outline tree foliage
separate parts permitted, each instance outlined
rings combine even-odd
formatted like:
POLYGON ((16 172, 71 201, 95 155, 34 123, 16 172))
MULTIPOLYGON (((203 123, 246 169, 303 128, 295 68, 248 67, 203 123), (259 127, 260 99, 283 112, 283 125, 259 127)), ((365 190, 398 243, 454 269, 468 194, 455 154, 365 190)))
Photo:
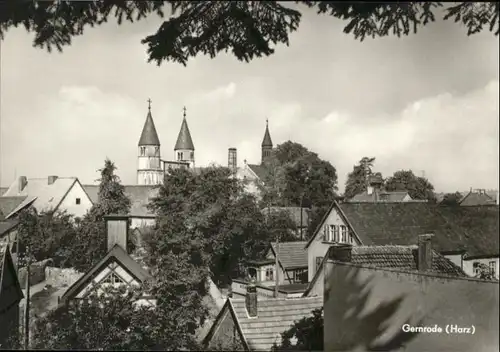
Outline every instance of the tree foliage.
POLYGON ((39 214, 34 208, 29 208, 20 212, 19 219, 19 251, 21 255, 21 262, 26 254, 27 245, 30 245, 31 260, 36 261, 41 261, 47 259, 53 259, 55 265, 59 267, 67 267, 71 262, 71 250, 73 246, 76 233, 71 216, 65 212, 60 212, 44 211, 39 214))
POLYGON ((477 269, 475 277, 479 279, 485 280, 498 281, 498 280, 495 275, 495 274, 486 264, 482 263, 477 263, 477 269))
POLYGON ((411 198, 417 200, 422 200, 435 201, 434 187, 426 178, 417 176, 410 170, 401 170, 395 172, 392 176, 387 179, 385 183, 385 189, 388 191, 407 191, 411 198))
POLYGON ((462 198, 462 194, 458 191, 454 193, 446 193, 443 198, 440 204, 442 205, 451 206, 457 206, 461 203, 459 203, 462 198))
POLYGON ((308 235, 312 233, 335 197, 337 190, 337 173, 335 167, 330 162, 320 159, 318 155, 297 143, 288 141, 277 146, 264 164, 266 170, 259 188, 262 195, 262 206, 281 206, 308 207, 312 208, 310 224, 308 230, 308 235))
MULTIPOLYGON (((268 211, 264 208, 264 213, 266 217, 267 226, 269 230, 268 237, 271 241, 275 241, 277 237, 280 242, 291 242, 300 240, 298 233, 298 228, 295 222, 291 217, 289 212, 284 210, 272 211, 268 211)), ((305 225, 305 218, 304 223, 305 225)))
POLYGON ((298 321, 289 329, 282 334, 282 339, 280 345, 274 344, 272 351, 323 351, 324 322, 323 315, 323 308, 312 311, 313 315, 309 317, 305 317, 298 321))
MULTIPOLYGON (((131 203, 129 198, 126 196, 123 185, 120 184, 120 179, 115 173, 116 168, 113 162, 106 158, 103 168, 99 170, 101 175, 98 194, 98 200, 81 220, 78 226, 77 236, 74 245, 72 266, 77 270, 84 272, 89 269, 105 256, 107 251, 106 226, 104 216, 112 214, 129 214, 131 203)), ((129 243, 131 247, 133 251, 133 243, 129 243)))
POLYGON ((372 172, 372 168, 375 161, 375 157, 364 157, 353 167, 353 171, 349 173, 346 181, 345 186, 344 197, 347 199, 351 199, 356 195, 363 192, 367 190, 367 178, 372 172))
POLYGON ((90 295, 87 300, 78 305, 69 304, 61 306, 36 321, 33 334, 32 348, 48 350, 168 350, 170 345, 166 336, 161 329, 165 319, 161 314, 160 310, 145 306, 140 306, 135 303, 142 293, 133 289, 126 292, 122 286, 121 288, 105 288, 103 294, 99 295, 95 292, 90 295))
MULTIPOLYGON (((0 1, 0 35, 3 37, 8 28, 22 26, 29 32, 35 34, 33 45, 51 51, 54 47, 60 51, 72 43, 72 38, 83 34, 85 29, 103 24, 114 18, 119 25, 125 21, 134 22, 153 16, 164 17, 166 11, 172 14, 155 33, 145 37, 141 42, 147 46, 148 60, 160 64, 164 61, 176 62, 186 65, 189 58, 201 53, 213 58, 220 53, 230 51, 238 59, 247 62, 257 57, 273 55, 278 44, 289 45, 289 34, 298 29, 303 11, 299 5, 274 2, 235 1, 186 2, 180 1, 58 1, 0 1)), ((296 4, 305 5, 320 14, 327 15, 345 22, 344 32, 362 41, 367 37, 382 37, 390 35, 405 36, 434 21, 442 2, 397 2, 391 3, 304 1, 295 1, 296 4)), ((498 2, 460 2, 445 7, 443 20, 451 19, 466 26, 468 35, 476 34, 486 29, 498 36, 500 27, 499 13, 500 7, 498 2)))

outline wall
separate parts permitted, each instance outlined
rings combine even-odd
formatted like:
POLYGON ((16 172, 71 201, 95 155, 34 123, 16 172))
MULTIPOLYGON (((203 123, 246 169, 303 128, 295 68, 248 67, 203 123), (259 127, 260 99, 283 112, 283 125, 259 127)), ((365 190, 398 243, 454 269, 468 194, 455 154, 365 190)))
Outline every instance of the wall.
POLYGON ((237 179, 246 181, 245 182, 245 191, 248 193, 255 195, 257 198, 260 194, 260 190, 257 186, 257 182, 259 182, 254 173, 245 165, 242 169, 240 166, 237 170, 236 175, 237 179))
POLYGON ((451 261, 456 265, 464 270, 462 261, 463 255, 461 254, 453 254, 451 255, 443 255, 443 256, 451 261))
POLYGON ((68 287, 74 284, 83 274, 77 271, 72 268, 66 268, 64 269, 48 266, 45 269, 45 276, 46 284, 55 287, 68 287))
POLYGON ((499 286, 498 282, 453 278, 440 278, 420 273, 407 273, 378 269, 372 269, 341 263, 328 262, 329 274, 325 277, 324 308, 324 329, 329 333, 324 335, 325 350, 329 351, 340 350, 344 351, 367 350, 403 350, 409 352, 432 351, 498 351, 498 342, 499 286), (402 327, 407 323, 414 326, 440 327, 444 331, 433 333, 419 333, 403 332, 402 327), (446 326, 455 324, 463 328, 474 328, 474 332, 465 330, 460 334, 446 334, 446 326))
POLYGON ((211 339, 208 342, 207 346, 207 350, 241 350, 243 346, 238 332, 234 321, 229 310, 230 309, 226 309, 224 314, 219 325, 214 332, 211 339))
MULTIPOLYGON (((328 216, 319 228, 319 232, 314 239, 310 244, 307 250, 308 256, 308 282, 311 282, 316 272, 315 269, 316 257, 324 257, 329 249, 330 245, 329 243, 323 243, 323 229, 325 224, 330 225, 347 225, 343 220, 337 210, 334 207, 328 216)), ((353 245, 358 245, 357 243, 353 243, 353 245)), ((348 234, 349 236, 349 229, 348 234)))
POLYGON ((474 263, 476 262, 481 263, 487 266, 489 266, 490 261, 494 261, 496 263, 495 276, 498 281, 499 277, 499 259, 498 257, 496 258, 488 258, 476 259, 464 260, 463 263, 463 269, 466 274, 472 277, 475 276, 474 269, 474 263))
MULTIPOLYGON (((52 259, 46 259, 46 260, 39 262, 30 265, 30 287, 46 280, 45 273, 45 268, 53 263, 52 259)), ((18 276, 19 282, 22 289, 24 289, 26 285, 26 281, 27 273, 26 267, 19 268, 18 276)))
POLYGON ((86 213, 92 206, 92 203, 90 199, 79 182, 75 182, 72 187, 66 195, 59 206, 58 210, 66 210, 70 214, 72 214, 76 217, 83 217, 86 213), (76 199, 80 197, 80 204, 76 204, 76 199))

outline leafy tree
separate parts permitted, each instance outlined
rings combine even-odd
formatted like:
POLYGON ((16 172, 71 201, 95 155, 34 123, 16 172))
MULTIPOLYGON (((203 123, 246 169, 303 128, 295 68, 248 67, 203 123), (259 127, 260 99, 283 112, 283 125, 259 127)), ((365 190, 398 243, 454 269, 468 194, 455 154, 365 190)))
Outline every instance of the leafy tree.
POLYGON ((367 190, 367 178, 372 172, 372 168, 375 161, 375 157, 363 157, 358 163, 358 164, 353 167, 353 171, 349 173, 346 181, 344 194, 345 198, 350 199, 356 195, 363 192, 367 190))
POLYGON ((482 263, 477 263, 477 271, 475 277, 480 279, 487 280, 498 281, 495 275, 495 274, 486 264, 482 263))
POLYGON ((281 334, 282 338, 280 345, 274 344, 272 351, 323 351, 323 335, 324 329, 323 308, 313 310, 313 316, 309 317, 305 317, 298 321, 288 330, 281 334))
POLYGON ((262 195, 262 205, 309 207, 312 207, 311 218, 308 230, 309 235, 313 232, 336 195, 337 189, 337 175, 335 167, 327 161, 320 159, 316 153, 310 151, 300 144, 288 141, 274 148, 269 159, 264 164, 266 170, 262 182, 259 186, 262 195))
POLYGON ((414 199, 419 200, 424 200, 435 201, 434 187, 427 179, 423 177, 419 177, 413 174, 412 170, 401 170, 395 172, 392 177, 390 177, 386 180, 385 187, 386 191, 407 191, 410 196, 414 199))
MULTIPOLYGON (((132 1, 123 2, 107 1, 38 1, 0 2, 0 33, 2 37, 9 28, 21 25, 29 32, 35 32, 34 46, 50 50, 54 47, 61 51, 64 46, 70 45, 73 37, 84 34, 84 29, 105 23, 114 16, 119 25, 125 20, 133 22, 155 15, 163 17, 166 10, 174 15, 163 22, 157 32, 146 37, 141 43, 147 45, 148 59, 160 65, 164 60, 186 64, 189 58, 201 53, 213 57, 222 52, 231 51, 235 57, 248 62, 253 58, 272 55, 277 44, 289 44, 289 33, 298 29, 302 13, 300 7, 276 2, 232 1, 197 2, 167 1, 132 1)), ((381 37, 391 35, 408 35, 431 22, 435 21, 436 11, 443 4, 438 2, 358 3, 311 1, 294 1, 315 10, 319 14, 325 14, 346 22, 345 32, 362 41, 367 37, 381 37)), ((468 35, 481 32, 485 27, 496 35, 499 35, 499 2, 474 3, 470 2, 462 2, 447 6, 443 20, 452 19, 465 25, 468 35)))
POLYGON ((83 301, 80 305, 72 304, 61 306, 36 321, 33 333, 32 348, 50 350, 164 350, 169 349, 169 342, 166 335, 162 333, 161 329, 165 319, 159 310, 144 306, 139 306, 135 303, 140 296, 141 292, 134 290, 125 291, 123 287, 118 289, 106 288, 103 295, 98 295, 94 292, 89 296, 87 301, 83 301))
POLYGON ((267 225, 269 232, 269 239, 274 242, 277 237, 280 242, 291 242, 300 240, 298 233, 298 228, 295 222, 291 217, 289 212, 284 210, 274 211, 268 211, 264 208, 264 213, 266 217, 267 225))
POLYGON ((257 205, 255 198, 243 192, 243 183, 234 177, 230 169, 218 167, 204 168, 198 175, 186 170, 174 170, 165 177, 164 184, 160 187, 158 197, 151 202, 150 206, 161 218, 156 232, 147 240, 152 259, 161 258, 164 250, 170 250, 174 245, 193 246, 198 257, 196 265, 206 265, 217 284, 227 283, 230 277, 238 274, 244 260, 258 255, 265 247, 268 234, 264 226, 264 216, 257 205))
MULTIPOLYGON (((131 205, 130 199, 126 196, 123 185, 120 184, 120 179, 115 173, 116 168, 113 162, 106 158, 103 168, 99 170, 101 174, 98 195, 98 201, 81 220, 78 225, 78 234, 72 257, 73 257, 72 266, 77 270, 84 272, 89 269, 105 256, 107 249, 106 228, 104 216, 112 214, 129 214, 131 205)), ((130 250, 134 249, 134 243, 130 242, 130 250)))
POLYGON ((21 212, 19 219, 20 223, 19 232, 19 251, 22 259, 26 253, 26 248, 29 243, 31 246, 30 251, 33 261, 41 261, 47 259, 53 259, 56 266, 62 267, 66 267, 70 264, 71 258, 71 250, 76 235, 76 231, 72 221, 72 216, 64 212, 56 212, 48 211, 38 214, 34 208, 29 208, 21 212))
POLYGON ((457 206, 461 203, 459 203, 462 198, 462 194, 458 191, 454 193, 449 193, 445 194, 440 204, 442 205, 451 206, 457 206))

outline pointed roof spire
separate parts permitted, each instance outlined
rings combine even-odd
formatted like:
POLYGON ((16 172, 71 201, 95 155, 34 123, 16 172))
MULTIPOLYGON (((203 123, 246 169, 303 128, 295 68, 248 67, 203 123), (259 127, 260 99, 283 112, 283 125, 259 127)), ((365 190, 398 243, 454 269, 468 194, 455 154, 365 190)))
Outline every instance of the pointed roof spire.
POLYGON ((175 145, 174 150, 195 150, 194 145, 192 141, 186 118, 186 107, 184 107, 183 110, 183 119, 180 131, 175 145))
POLYGON ((268 126, 268 120, 266 117, 266 128, 264 136, 261 147, 273 147, 273 145, 270 134, 268 126))
POLYGON ((151 112, 151 99, 148 99, 148 112, 144 126, 141 135, 138 145, 143 146, 149 145, 160 146, 160 143, 151 112))

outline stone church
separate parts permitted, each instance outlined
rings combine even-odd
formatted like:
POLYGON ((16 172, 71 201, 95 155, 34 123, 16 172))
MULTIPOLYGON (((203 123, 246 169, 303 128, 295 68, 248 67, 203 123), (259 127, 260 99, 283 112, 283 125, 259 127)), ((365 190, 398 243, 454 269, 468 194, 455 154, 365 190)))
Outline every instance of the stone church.
MULTIPOLYGON (((161 144, 156 130, 151 111, 151 105, 149 101, 148 111, 143 129, 138 144, 137 185, 148 186, 153 186, 162 183, 165 172, 175 168, 187 168, 195 171, 199 169, 195 165, 195 148, 188 125, 186 117, 186 108, 184 108, 183 118, 181 126, 174 148, 174 152, 175 160, 163 160, 161 157, 160 148, 161 144)), ((261 162, 258 164, 248 164, 245 159, 243 167, 238 167, 237 160, 237 152, 236 148, 228 148, 228 167, 234 170, 238 178, 243 179, 247 181, 247 191, 254 193, 258 192, 256 184, 262 177, 264 171, 263 166, 264 160, 270 156, 273 148, 273 145, 268 126, 268 122, 266 119, 266 126, 263 140, 261 144, 261 162)))

